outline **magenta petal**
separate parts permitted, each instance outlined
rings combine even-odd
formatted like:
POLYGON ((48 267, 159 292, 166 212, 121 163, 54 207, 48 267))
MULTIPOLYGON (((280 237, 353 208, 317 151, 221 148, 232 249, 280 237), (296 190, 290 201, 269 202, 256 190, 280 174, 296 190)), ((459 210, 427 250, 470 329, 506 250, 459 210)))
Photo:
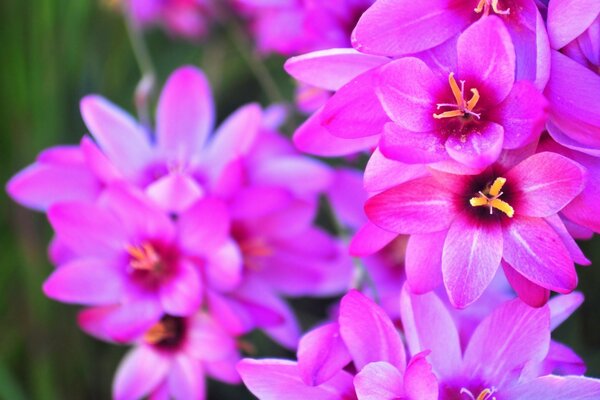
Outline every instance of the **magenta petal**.
POLYGON ((403 343, 391 320, 382 309, 371 300, 356 290, 352 290, 342 298, 340 305, 339 323, 341 335, 352 357, 355 366, 359 370, 371 362, 386 361, 394 366, 403 374, 406 364, 406 357, 403 343))
POLYGON ((161 178, 149 185, 146 189, 147 195, 157 203, 161 208, 167 212, 176 213, 180 213, 186 209, 203 195, 204 191, 193 178, 185 174, 175 172, 161 178))
POLYGON ((591 378, 576 376, 568 376, 564 377, 549 375, 534 379, 528 382, 513 386, 503 391, 503 396, 510 400, 527 399, 562 400, 566 399, 573 400, 592 400, 600 398, 600 380, 591 378))
POLYGON ((153 150, 152 150, 148 136, 142 127, 129 115, 105 99, 99 96, 88 96, 83 98, 80 105, 82 116, 88 128, 106 155, 119 170, 128 176, 137 175, 151 160, 153 150))
POLYGON ((293 196, 289 191, 284 188, 279 187, 259 186, 251 186, 240 190, 236 194, 235 198, 229 203, 229 208, 232 218, 237 219, 251 219, 264 217, 269 214, 274 212, 279 211, 288 205, 293 201, 293 196))
POLYGON ((368 222, 359 229, 352 239, 349 249, 350 254, 357 257, 370 255, 375 253, 383 248, 399 235, 393 232, 390 232, 380 228, 372 223, 368 222))
POLYGON ((538 308, 531 307, 516 299, 505 303, 500 307, 494 310, 492 314, 483 320, 475 330, 464 353, 464 367, 471 377, 477 377, 487 382, 492 382, 501 387, 505 381, 516 378, 519 371, 530 360, 542 360, 547 353, 550 340, 550 333, 548 329, 550 318, 548 307, 538 308))
POLYGON ((530 82, 524 81, 520 81, 515 84, 511 91, 501 104, 495 107, 491 118, 502 126, 504 130, 504 138, 503 147, 507 149, 514 149, 522 147, 537 139, 543 130, 547 114, 547 101, 543 96, 530 82))
POLYGON ((189 328, 188 334, 184 349, 185 353, 198 359, 209 362, 223 360, 237 351, 237 345, 234 337, 229 334, 207 314, 202 312, 193 316, 188 320, 189 328))
POLYGON ((251 173, 254 183, 258 185, 272 186, 288 188, 292 192, 299 196, 303 196, 313 193, 321 192, 330 186, 333 177, 332 172, 328 165, 321 162, 304 156, 294 155, 272 157, 267 161, 253 169, 251 173))
POLYGON ((243 257, 239 248, 233 241, 227 241, 224 245, 212 249, 208 254, 208 259, 205 265, 205 271, 207 284, 213 288, 223 292, 227 292, 236 288, 240 283, 243 277, 243 257))
POLYGON ((407 283, 412 293, 420 294, 428 292, 434 289, 442 283, 442 254, 445 240, 447 235, 447 230, 428 234, 414 234, 409 237, 405 257, 405 266, 407 283))
POLYGON ((294 134, 293 140, 296 147, 300 151, 314 155, 327 157, 336 156, 342 156, 356 153, 362 151, 367 151, 376 146, 379 139, 379 136, 369 136, 351 139, 335 136, 321 124, 322 115, 322 111, 320 110, 315 113, 304 123, 298 128, 294 134))
POLYGON ((401 295, 400 306, 400 311, 406 339, 410 351, 413 355, 426 350, 432 350, 428 357, 435 367, 437 372, 443 376, 450 376, 461 367, 462 360, 460 343, 457 329, 451 315, 446 307, 434 293, 430 293, 423 295, 417 295, 411 294, 404 288, 401 295))
POLYGON ((547 20, 548 28, 548 33, 552 47, 557 50, 562 48, 582 34, 600 14, 600 3, 594 0, 553 0, 548 7, 548 16, 547 20))
POLYGON ((205 398, 205 380, 202 366, 199 360, 188 357, 182 355, 176 358, 171 368, 168 379, 168 383, 170 395, 176 399, 201 399, 205 398))
POLYGON ((358 76, 338 90, 328 101, 322 110, 321 119, 321 124, 333 134, 343 138, 353 139, 376 135, 382 132, 384 124, 390 121, 382 107, 374 89, 380 70, 377 68, 358 76))
POLYGON ((186 261, 179 261, 178 270, 167 281, 162 283, 159 290, 160 300, 165 312, 171 315, 178 316, 189 316, 196 312, 201 304, 203 292, 201 278, 199 273, 196 269, 196 266, 186 261))
POLYGON ((347 365, 351 362, 351 357, 340 335, 338 323, 330 323, 317 328, 305 334, 300 340, 297 354, 298 362, 298 367, 300 375, 306 384, 312 386, 317 386, 322 384, 332 378, 347 365))
POLYGON ((577 277, 574 267, 573 262, 559 236, 543 219, 526 217, 519 217, 515 216, 510 222, 504 226, 504 259, 518 272, 534 283, 548 289, 562 293, 569 293, 577 286, 577 277))
POLYGON ((516 271, 507 263, 503 260, 502 265, 506 277, 511 286, 517 294, 520 299, 531 307, 540 307, 546 304, 548 301, 550 293, 548 289, 542 287, 532 282, 516 271))
POLYGON ((354 379, 354 384, 358 398, 361 400, 392 400, 404 398, 403 375, 397 368, 386 362, 372 362, 360 370, 354 379))
POLYGON ((227 209, 224 203, 217 199, 213 198, 204 198, 196 203, 180 216, 177 222, 178 226, 179 240, 182 247, 189 253, 199 255, 206 255, 213 251, 217 247, 223 244, 228 237, 230 226, 230 220, 227 209))
POLYGON ((437 377, 432 370, 432 365, 428 363, 425 357, 427 352, 415 355, 410 361, 405 372, 404 379, 404 388, 407 398, 413 400, 434 400, 438 399, 439 390, 437 377))
POLYGON ((431 176, 410 181, 378 194, 367 201, 365 207, 366 214, 371 221, 383 229, 393 232, 407 234, 427 233, 440 231, 448 228, 456 214, 456 206, 450 194, 440 189, 439 184, 431 176))
POLYGON ((436 131, 428 132, 416 132, 410 131, 394 123, 387 123, 384 128, 384 132, 379 145, 382 154, 387 158, 409 164, 424 164, 433 163, 449 159, 444 140, 436 131))
POLYGON ((545 218, 546 222, 552 227, 562 240, 570 255, 573 260, 576 264, 583 265, 590 265, 591 261, 586 258, 579 246, 568 231, 565 225, 561 219, 558 215, 553 215, 553 216, 545 218))
POLYGON ((502 230, 499 220, 480 221, 472 219, 468 214, 461 214, 450 226, 444 245, 442 260, 442 270, 445 286, 452 304, 459 308, 464 308, 479 298, 492 280, 501 262, 503 245, 502 230))
POLYGON ((364 175, 364 189, 368 192, 379 192, 408 181, 425 176, 428 172, 427 167, 423 165, 413 165, 407 164, 394 160, 390 160, 384 157, 378 147, 372 154, 365 168, 364 175))
POLYGON ((306 84, 328 90, 335 91, 359 75, 373 68, 377 67, 390 61, 390 59, 386 57, 375 56, 361 53, 353 49, 345 48, 331 49, 317 51, 288 59, 284 66, 286 72, 296 79, 306 84))
POLYGON ((506 98, 511 90, 515 80, 515 50, 509 33, 501 18, 494 16, 483 18, 473 24, 462 33, 458 39, 457 45, 458 59, 458 72, 457 77, 478 88, 482 96, 485 96, 486 104, 492 105, 497 104, 506 98))
POLYGON ((578 292, 573 292, 567 295, 554 296, 548 303, 551 314, 551 324, 550 329, 553 330, 560 325, 580 307, 584 300, 583 294, 578 292))
POLYGON ((82 163, 73 164, 69 163, 43 163, 38 161, 18 173, 8 182, 6 190, 13 199, 23 205, 41 211, 45 210, 53 204, 64 201, 93 201, 99 194, 100 186, 98 181, 82 163))
POLYGON ((237 369, 241 376, 244 383, 251 392, 261 400, 304 400, 308 399, 315 400, 355 399, 352 381, 352 376, 343 370, 320 386, 308 386, 301 379, 297 364, 293 361, 272 359, 257 360, 245 359, 238 363, 237 369))
POLYGON ((417 58, 407 57, 392 62, 381 68, 376 84, 376 91, 384 109, 391 119, 400 126, 410 131, 417 132, 423 132, 434 131, 436 124, 433 115, 436 111, 435 105, 438 101, 438 93, 448 84, 440 80, 424 62, 417 58))
POLYGON ((185 163, 196 157, 203 146, 214 124, 214 108, 210 86, 204 74, 195 67, 187 66, 178 69, 170 75, 161 93, 157 110, 157 135, 158 145, 169 161, 185 163))
POLYGON ((122 298, 124 273, 118 264, 114 265, 111 261, 94 259, 77 259, 56 269, 50 277, 44 282, 43 291, 49 297, 63 302, 90 305, 105 305, 118 303, 122 298))
POLYGON ((578 195, 584 188, 586 174, 584 168, 579 164, 559 154, 547 152, 542 152, 528 158, 510 170, 506 176, 507 182, 514 182, 514 190, 519 196, 518 203, 514 205, 516 214, 534 217, 547 217, 557 213, 578 195))
POLYGON ((116 400, 136 400, 144 397, 149 394, 154 389, 167 377, 168 370, 171 364, 169 358, 162 353, 155 351, 151 348, 146 346, 139 346, 128 353, 119 366, 115 378, 113 385, 113 395, 116 400))
POLYGON ((445 143, 446 150, 452 159, 471 168, 482 169, 488 166, 497 160, 502 150, 504 138, 504 130, 502 126, 492 122, 485 122, 479 126, 477 131, 473 131, 465 138, 453 135, 448 138, 445 143))
POLYGON ((352 37, 353 47, 364 53, 392 56, 398 56, 414 53, 434 47, 442 43, 463 29, 470 22, 472 10, 460 3, 452 4, 446 0, 430 0, 426 2, 400 2, 393 0, 381 0, 376 2, 363 14, 353 32, 352 37))

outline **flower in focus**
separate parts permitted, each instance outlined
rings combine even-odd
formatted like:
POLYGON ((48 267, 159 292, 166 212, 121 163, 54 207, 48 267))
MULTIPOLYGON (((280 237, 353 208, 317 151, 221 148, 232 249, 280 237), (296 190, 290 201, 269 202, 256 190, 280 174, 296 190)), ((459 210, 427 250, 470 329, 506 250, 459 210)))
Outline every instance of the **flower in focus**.
POLYGON ((367 201, 365 208, 368 217, 374 224, 387 231, 411 235, 408 243, 406 259, 407 278, 411 288, 419 293, 430 291, 443 281, 452 304, 460 308, 466 307, 480 297, 501 264, 510 283, 520 297, 529 305, 540 306, 548 300, 548 290, 569 294, 576 286, 578 279, 572 262, 588 263, 556 214, 584 190, 586 172, 580 165, 561 155, 545 152, 530 156, 509 170, 497 164, 477 175, 457 175, 432 170, 431 175, 403 183, 374 196, 367 201))

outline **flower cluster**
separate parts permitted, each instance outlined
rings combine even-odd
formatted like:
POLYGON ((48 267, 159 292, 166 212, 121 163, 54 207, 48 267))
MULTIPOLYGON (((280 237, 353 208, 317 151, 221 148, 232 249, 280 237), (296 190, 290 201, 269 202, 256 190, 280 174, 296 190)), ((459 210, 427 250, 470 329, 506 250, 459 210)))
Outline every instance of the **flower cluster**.
MULTIPOLYGON (((277 131, 286 114, 281 106, 243 105, 215 129, 215 113, 210 85, 202 72, 193 66, 180 67, 168 78, 158 99, 155 127, 145 126, 101 96, 89 95, 81 101, 81 115, 92 137, 85 136, 79 145, 49 148, 8 183, 7 190, 18 203, 45 213, 55 233, 49 255, 56 267, 42 287, 48 298, 84 306, 77 319, 83 331, 103 340, 133 346, 116 373, 113 390, 115 399, 202 399, 205 394, 205 375, 232 384, 242 381, 259 399, 460 400, 600 398, 600 380, 584 377, 585 364, 570 348, 551 339, 551 334, 582 302, 575 265, 591 264, 575 241, 600 233, 600 32, 600 0, 342 0, 329 2, 284 0, 235 0, 230 5, 248 19, 259 51, 293 56, 284 67, 301 85, 299 105, 303 111, 317 109, 294 133, 293 144, 277 131), (286 298, 344 295, 339 305, 329 310, 330 319, 304 335, 286 298), (260 329, 285 348, 297 351, 297 361, 241 358, 249 347, 242 335, 260 329), (344 157, 336 168, 299 153, 297 149, 321 157, 344 157), (333 230, 315 223, 323 208, 331 211, 333 230), (369 157, 363 171, 356 168, 363 156, 369 157)), ((176 33, 194 39, 204 34, 210 1, 129 1, 124 4, 139 28, 158 21, 176 33)))
POLYGON ((94 140, 85 136, 79 146, 62 146, 44 151, 35 163, 15 176, 8 184, 8 192, 22 204, 46 212, 56 235, 51 247, 51 257, 57 268, 44 284, 44 293, 55 300, 89 306, 78 315, 81 327, 94 336, 111 341, 135 344, 136 348, 124 361, 115 380, 115 399, 130 399, 153 393, 187 393, 177 398, 198 398, 204 373, 230 383, 239 380, 235 368, 239 349, 238 336, 260 327, 282 345, 294 349, 300 334, 299 325, 282 296, 321 296, 341 293, 349 286, 352 273, 350 261, 335 238, 313 224, 320 194, 329 186, 334 174, 325 164, 300 155, 276 131, 280 109, 263 110, 256 104, 246 105, 227 118, 213 135, 214 110, 210 88, 202 72, 192 67, 181 67, 170 76, 159 99, 155 134, 105 99, 92 94, 81 101, 82 116, 94 140))

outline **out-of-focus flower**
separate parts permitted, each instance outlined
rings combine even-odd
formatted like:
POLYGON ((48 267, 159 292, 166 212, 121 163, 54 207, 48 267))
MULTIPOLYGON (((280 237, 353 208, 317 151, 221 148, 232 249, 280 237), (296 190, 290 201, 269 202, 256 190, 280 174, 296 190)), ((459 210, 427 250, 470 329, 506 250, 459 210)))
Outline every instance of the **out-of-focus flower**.
POLYGON ((578 280, 572 261, 586 265, 588 262, 564 227, 557 214, 584 189, 586 172, 583 167, 569 159, 554 153, 545 152, 531 156, 510 169, 497 164, 477 175, 458 175, 431 170, 431 175, 400 184, 369 199, 364 207, 371 222, 388 231, 411 235, 407 249, 407 276, 411 289, 418 293, 426 292, 436 287, 443 281, 452 304, 460 308, 467 306, 477 299, 489 284, 501 263, 509 281, 519 296, 528 304, 540 306, 548 300, 548 290, 569 294, 576 286, 578 280), (413 251, 424 256, 412 255, 413 251))
POLYGON ((175 36, 178 36, 193 40, 199 39, 207 34, 211 22, 211 18, 214 18, 214 6, 213 0, 120 0, 123 4, 125 12, 129 14, 136 26, 140 28, 146 28, 158 25, 163 27, 166 31, 175 36))
POLYGON ((383 107, 394 123, 386 124, 380 144, 381 151, 386 157, 409 163, 425 164, 453 160, 472 168, 479 169, 485 168, 496 160, 503 148, 512 149, 522 147, 537 139, 542 131, 545 120, 545 100, 541 94, 531 83, 524 81, 515 82, 515 52, 508 32, 498 17, 490 16, 473 24, 459 36, 456 45, 456 65, 449 67, 432 69, 424 62, 416 58, 403 58, 388 64, 381 69, 377 91, 383 107))
POLYGON ((205 376, 210 376, 226 382, 234 384, 239 382, 239 377, 235 371, 235 365, 240 359, 235 340, 207 314, 200 313, 186 318, 182 318, 166 315, 158 322, 152 326, 136 341, 135 346, 125 357, 118 369, 113 386, 113 396, 115 400, 135 400, 148 396, 152 399, 167 399, 171 398, 192 400, 205 398, 205 376))
POLYGON ((267 53, 274 52, 284 55, 294 55, 317 50, 340 47, 350 47, 350 37, 352 30, 362 13, 372 4, 375 0, 340 0, 324 2, 312 0, 275 0, 271 1, 255 0, 235 0, 243 12, 251 21, 251 29, 256 40, 259 51, 267 53))

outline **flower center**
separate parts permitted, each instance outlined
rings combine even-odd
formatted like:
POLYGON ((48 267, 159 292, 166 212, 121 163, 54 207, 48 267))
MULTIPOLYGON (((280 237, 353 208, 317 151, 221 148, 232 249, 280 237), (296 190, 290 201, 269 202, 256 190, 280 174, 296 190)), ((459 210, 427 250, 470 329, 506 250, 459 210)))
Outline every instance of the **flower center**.
POLYGON ((258 270, 262 269, 264 258, 273 255, 273 250, 269 244, 263 239, 259 237, 247 238, 239 241, 238 244, 243 256, 247 268, 254 270, 258 270))
POLYGON ((140 246, 127 246, 127 252, 131 255, 130 264, 131 268, 135 271, 161 272, 163 268, 161 258, 153 246, 149 242, 145 242, 140 246))
POLYGON ((155 346, 169 348, 176 347, 180 342, 183 337, 184 329, 184 324, 183 319, 166 315, 162 319, 147 330, 143 337, 144 341, 147 343, 155 346))
POLYGON ((460 392, 461 395, 466 395, 468 400, 496 400, 496 397, 492 395, 496 392, 496 389, 492 387, 491 389, 486 388, 476 397, 473 395, 471 391, 465 388, 462 388, 460 392))
POLYGON ((510 15, 510 8, 503 10, 499 9, 499 0, 480 0, 477 6, 474 10, 477 13, 481 13, 483 12, 486 16, 490 14, 490 9, 494 11, 496 14, 503 15, 510 15))
POLYGON ((477 104, 480 98, 479 91, 475 88, 471 89, 472 96, 470 100, 466 101, 464 95, 465 85, 465 81, 460 81, 461 84, 460 89, 454 77, 453 71, 449 76, 449 83, 456 102, 455 104, 451 103, 439 103, 436 105, 438 110, 443 107, 448 107, 454 110, 443 112, 439 114, 433 113, 433 118, 437 119, 472 116, 480 120, 480 114, 473 112, 473 110, 477 104))
MULTIPOLYGON (((493 209, 500 210, 510 218, 512 218, 514 214, 514 209, 506 202, 499 199, 504 193, 500 191, 506 182, 506 178, 498 177, 486 190, 478 192, 478 196, 472 197, 469 202, 474 207, 484 206, 489 208, 490 215, 493 214, 493 209)), ((476 400, 481 400, 478 396, 476 400)))

